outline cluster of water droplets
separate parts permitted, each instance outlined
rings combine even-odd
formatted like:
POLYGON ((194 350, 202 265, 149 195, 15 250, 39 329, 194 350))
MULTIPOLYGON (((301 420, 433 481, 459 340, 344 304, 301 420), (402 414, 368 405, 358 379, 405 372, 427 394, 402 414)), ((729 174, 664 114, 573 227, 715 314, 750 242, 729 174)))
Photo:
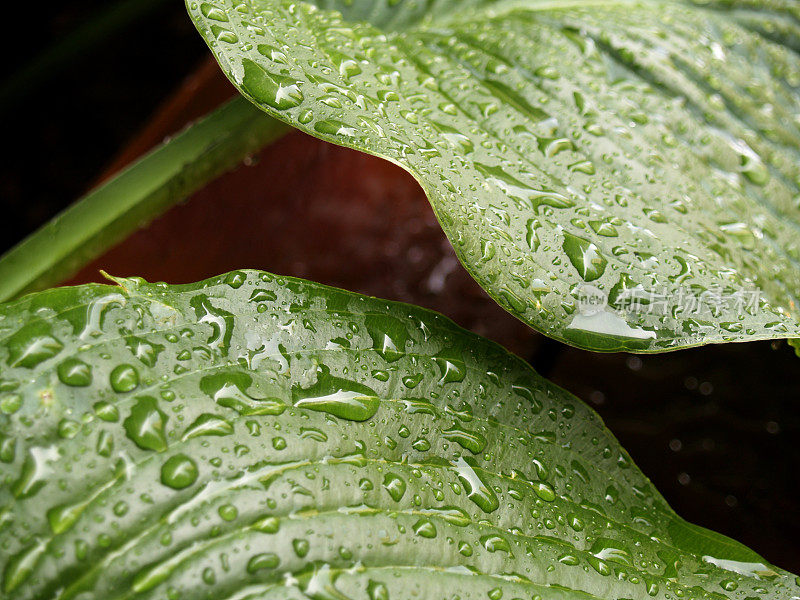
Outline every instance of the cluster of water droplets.
POLYGON ((592 349, 660 349, 739 339, 793 337, 799 333, 796 291, 800 285, 800 247, 797 242, 800 122, 800 64, 794 52, 771 41, 777 27, 789 46, 800 34, 782 15, 792 7, 785 2, 756 15, 725 2, 681 3, 648 2, 587 7, 508 3, 494 1, 376 2, 367 4, 336 1, 249 3, 217 0, 190 4, 190 9, 220 63, 245 94, 274 115, 324 139, 386 157, 408 168, 424 186, 445 230, 468 269, 503 306, 546 334, 592 349), (616 286, 698 296, 718 288, 728 295, 758 287, 765 301, 748 312, 734 306, 702 313, 673 302, 666 313, 627 312, 613 332, 575 321, 580 286, 588 282, 610 295, 616 286))
POLYGON ((98 286, 52 290, 5 306, 0 321, 0 547, 3 595, 17 599, 160 598, 246 598, 379 599, 408 597, 409 592, 466 598, 568 598, 574 589, 605 597, 792 599, 800 592, 794 581, 745 549, 703 534, 701 547, 691 546, 697 532, 675 516, 590 409, 540 378, 519 360, 430 312, 258 272, 236 272, 197 285, 177 287, 120 279, 121 288, 98 286))

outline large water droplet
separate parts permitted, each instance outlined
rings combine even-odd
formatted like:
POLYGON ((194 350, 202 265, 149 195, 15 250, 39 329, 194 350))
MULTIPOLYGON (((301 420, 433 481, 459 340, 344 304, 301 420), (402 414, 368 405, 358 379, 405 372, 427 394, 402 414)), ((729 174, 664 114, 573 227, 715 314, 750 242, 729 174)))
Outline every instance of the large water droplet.
POLYGON ((250 59, 242 58, 243 76, 241 84, 242 88, 255 99, 268 105, 277 110, 285 110, 299 106, 303 101, 304 97, 297 80, 274 73, 269 73, 250 59))
POLYGON ((384 488, 386 489, 390 496, 395 502, 399 502, 405 493, 407 485, 405 479, 394 473, 387 473, 384 478, 383 483, 384 488))
POLYGON ((239 370, 224 370, 224 371, 203 377, 200 382, 200 387, 203 392, 212 398, 221 406, 232 409, 244 416, 263 415, 280 415, 286 410, 286 406, 278 397, 257 398, 249 392, 254 379, 248 374, 239 370))
POLYGON ((280 560, 276 553, 262 553, 254 556, 248 561, 247 568, 247 572, 251 574, 257 573, 258 571, 275 569, 279 566, 280 560))
POLYGON ((596 245, 583 238, 564 232, 564 238, 563 249, 573 265, 583 279, 588 282, 599 279, 603 274, 607 265, 607 261, 602 255, 596 245))
POLYGON ((7 365, 14 367, 34 368, 42 362, 55 356, 63 349, 63 344, 51 333, 51 324, 40 320, 34 320, 29 322, 8 338, 5 342, 8 348, 7 365))
POLYGON ((450 429, 444 430, 441 433, 444 439, 458 443, 463 448, 468 450, 474 454, 478 454, 483 451, 487 444, 486 438, 480 433, 463 428, 455 423, 450 429))
POLYGON ((166 423, 168 418, 164 412, 160 410, 157 401, 151 397, 144 396, 137 399, 137 403, 132 407, 130 415, 123 423, 124 427, 129 438, 142 449, 162 452, 166 450, 168 446, 165 430, 166 423))
POLYGON ((84 362, 76 358, 69 358, 58 365, 57 370, 57 374, 61 382, 69 386, 82 387, 90 385, 92 381, 92 371, 90 366, 84 362))
POLYGON ((211 414, 202 414, 187 428, 182 437, 184 441, 195 437, 204 436, 226 436, 232 434, 234 430, 233 425, 228 421, 218 416, 211 414))
POLYGON ((499 501, 494 491, 491 487, 483 482, 470 463, 473 459, 466 459, 462 457, 457 460, 455 465, 458 478, 464 487, 468 497, 472 501, 485 512, 489 513, 493 512, 499 508, 499 501))
POLYGON ((207 324, 211 326, 212 332, 207 341, 208 344, 217 349, 223 354, 227 354, 233 333, 235 319, 233 314, 220 308, 215 307, 207 296, 201 294, 193 297, 190 301, 190 305, 194 308, 198 322, 207 324))
POLYGON ((409 336, 405 325, 400 320, 385 314, 368 314, 365 319, 367 330, 373 341, 373 348, 388 362, 395 362, 405 354, 405 346, 409 336))
POLYGON ((110 384, 113 390, 118 393, 127 393, 137 388, 139 384, 139 374, 134 366, 127 364, 121 364, 114 368, 111 373, 109 379, 110 384))
POLYGON ((323 366, 319 371, 316 383, 305 389, 296 384, 292 389, 293 401, 296 407, 329 413, 340 418, 353 421, 366 421, 373 417, 380 406, 380 401, 375 391, 361 384, 331 375, 329 370, 323 366))
POLYGON ((194 484, 198 477, 198 469, 194 460, 184 454, 178 454, 167 460, 162 467, 161 472, 161 480, 163 484, 174 489, 184 489, 194 484))

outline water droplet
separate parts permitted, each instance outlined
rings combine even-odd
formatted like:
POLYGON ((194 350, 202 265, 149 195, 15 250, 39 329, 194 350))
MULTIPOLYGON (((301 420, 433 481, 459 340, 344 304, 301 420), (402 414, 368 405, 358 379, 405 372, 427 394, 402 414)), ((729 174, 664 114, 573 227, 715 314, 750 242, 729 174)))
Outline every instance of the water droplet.
POLYGON ((206 3, 202 3, 200 8, 202 13, 206 18, 222 22, 228 22, 229 20, 227 16, 224 11, 210 4, 206 3))
POLYGON ((478 454, 483 451, 487 444, 487 440, 482 434, 462 428, 458 424, 454 424, 450 429, 441 432, 443 438, 447 440, 456 442, 463 448, 468 450, 474 454, 478 454))
POLYGON ((310 544, 308 540, 304 539, 293 539, 292 544, 295 554, 300 558, 304 558, 308 553, 310 549, 310 544))
POLYGON ((54 445, 50 447, 34 447, 29 450, 21 468, 19 476, 11 488, 13 496, 18 499, 31 497, 47 484, 48 478, 53 471, 51 464, 59 458, 59 451, 54 445))
POLYGON ((211 414, 202 414, 187 428, 182 437, 183 441, 196 437, 205 436, 226 436, 232 434, 234 430, 233 425, 228 421, 218 416, 211 414))
POLYGON ((32 320, 22 327, 7 339, 5 343, 8 349, 8 355, 7 364, 12 367, 23 367, 32 369, 44 361, 57 355, 63 348, 63 344, 53 336, 50 323, 40 320, 32 320))
POLYGON ((214 585, 216 582, 216 575, 213 569, 208 567, 202 571, 201 578, 204 583, 210 586, 214 585))
POLYGON ((248 561, 247 568, 247 573, 254 574, 259 571, 264 570, 269 570, 277 568, 280 563, 279 557, 273 553, 262 553, 254 556, 248 561))
POLYGON ((477 474, 472 465, 467 461, 473 459, 466 459, 462 457, 458 459, 455 466, 458 478, 464 487, 468 497, 472 501, 485 512, 489 513, 493 512, 499 508, 499 501, 495 493, 492 488, 484 483, 477 474))
POLYGON ((400 359, 405 353, 405 347, 409 336, 406 327, 402 321, 385 314, 367 314, 365 320, 366 328, 373 341, 373 349, 388 362, 394 362, 400 359))
POLYGON ((114 447, 114 438, 108 431, 101 431, 98 436, 95 450, 97 454, 106 458, 110 457, 114 447))
POLYGON ((383 483, 384 488, 386 489, 392 499, 396 502, 400 501, 405 493, 407 485, 404 479, 398 475, 393 473, 387 473, 384 478, 383 483))
POLYGON ((3 414, 10 415, 15 413, 22 407, 23 399, 20 394, 9 394, 4 396, 0 400, 0 410, 3 414))
POLYGON ((0 461, 7 463, 11 463, 15 460, 16 454, 16 438, 0 433, 0 461))
POLYGON ((242 271, 234 271, 229 273, 225 276, 224 281, 228 286, 235 290, 241 288, 247 280, 247 275, 242 271))
POLYGON ((94 404, 93 408, 96 416, 100 419, 107 422, 115 422, 119 420, 119 410, 115 405, 105 401, 101 401, 94 404))
POLYGON ((274 397, 258 398, 248 392, 253 382, 252 376, 242 371, 234 370, 229 371, 225 370, 202 378, 200 382, 200 389, 221 406, 232 409, 243 416, 266 415, 280 415, 286 410, 286 406, 280 398, 274 397))
POLYGON ((602 255, 597 247, 592 243, 587 240, 566 232, 564 232, 564 238, 563 249, 573 265, 583 279, 588 282, 599 279, 603 274, 607 265, 607 261, 602 255))
POLYGON ((80 429, 80 425, 78 422, 68 419, 62 419, 58 425, 58 435, 63 439, 71 439, 76 436, 80 429))
POLYGON ((431 539, 437 537, 437 531, 435 525, 429 520, 424 518, 419 520, 414 524, 413 529, 416 534, 421 537, 431 539))
POLYGON ((8 560, 3 573, 3 589, 4 593, 8 594, 15 590, 27 580, 31 576, 36 565, 39 559, 46 550, 47 546, 46 541, 40 541, 26 548, 8 560))
POLYGON ((450 349, 441 352, 432 358, 438 366, 441 374, 440 384, 444 384, 454 382, 462 382, 466 375, 466 366, 462 358, 456 353, 455 349, 450 349))
POLYGON ((134 366, 127 364, 121 364, 114 368, 111 373, 109 378, 110 384, 113 390, 118 393, 127 393, 137 388, 139 384, 139 374, 134 366))
POLYGON ((488 534, 480 537, 480 541, 489 552, 497 552, 499 551, 511 554, 511 549, 507 540, 501 536, 494 534, 488 534))
POLYGON ((274 73, 269 73, 250 59, 242 58, 243 76, 241 86, 244 91, 257 100, 264 103, 277 110, 285 110, 299 106, 304 101, 304 96, 300 89, 297 80, 274 73))
POLYGON ((738 583, 731 579, 727 579, 729 580, 724 580, 720 583, 720 587, 725 591, 732 592, 738 589, 738 583))
POLYGON ((194 484, 198 477, 198 471, 197 466, 194 460, 184 454, 178 454, 167 460, 163 465, 161 471, 161 480, 163 484, 171 488, 178 490, 186 488, 194 484))
POLYGON ((196 317, 198 322, 210 325, 212 331, 207 341, 210 346, 217 349, 223 354, 227 354, 233 333, 234 325, 234 315, 220 308, 215 307, 207 296, 200 294, 190 299, 190 305, 194 308, 196 317))
POLYGON ((165 433, 165 428, 168 417, 159 409, 157 401, 151 397, 144 396, 139 398, 131 410, 130 416, 123 423, 124 427, 128 436, 136 445, 145 450, 151 450, 161 452, 165 451, 168 445, 165 433))
POLYGON ((299 408, 305 408, 311 410, 325 412, 340 418, 353 421, 366 421, 373 417, 380 407, 380 401, 375 391, 361 384, 344 379, 332 376, 326 367, 321 367, 315 384, 308 388, 302 388, 298 385, 293 386, 292 391, 294 405, 299 408))
POLYGON ((144 364, 149 367, 154 367, 158 359, 159 354, 165 349, 163 345, 153 343, 145 339, 134 336, 128 336, 126 339, 126 344, 131 353, 144 364))
POLYGON ((90 366, 84 362, 74 358, 69 358, 58 365, 57 370, 57 374, 60 381, 67 385, 77 387, 84 387, 90 385, 92 381, 92 371, 90 366))
POLYGON ((271 515, 262 518, 253 525, 253 529, 262 533, 273 535, 278 532, 280 528, 280 520, 276 517, 271 515))
POLYGON ((367 589, 369 600, 390 600, 389 592, 385 584, 371 580, 369 580, 367 589))
POLYGON ((602 561, 610 561, 630 565, 633 563, 630 551, 620 542, 612 539, 601 537, 594 542, 590 550, 593 555, 602 561))
POLYGON ((224 504, 218 508, 218 513, 223 520, 228 522, 232 521, 236 519, 238 515, 238 509, 234 505, 230 504, 224 504))

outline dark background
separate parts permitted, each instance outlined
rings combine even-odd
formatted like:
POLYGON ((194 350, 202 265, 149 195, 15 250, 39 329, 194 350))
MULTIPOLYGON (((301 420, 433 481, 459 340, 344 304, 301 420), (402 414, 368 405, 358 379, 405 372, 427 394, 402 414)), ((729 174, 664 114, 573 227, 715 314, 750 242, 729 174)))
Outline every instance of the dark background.
MULTIPOLYGON (((136 274, 177 283, 195 280, 234 268, 253 267, 312 279, 362 292, 429 306, 529 359, 538 371, 594 406, 643 470, 682 516, 744 542, 781 567, 800 573, 800 380, 798 359, 785 343, 760 343, 711 347, 658 356, 602 355, 579 351, 539 336, 496 307, 458 265, 420 189, 409 176, 388 163, 293 133, 255 157, 253 162, 210 186, 87 268, 74 281, 94 280, 99 265, 119 275, 136 274)), ((208 54, 178 0, 141 0, 114 3, 94 1, 36 4, 34 43, 27 25, 4 31, 0 105, 3 138, 0 174, 0 251, 4 251, 93 186, 107 170, 128 160, 233 92, 207 61, 208 54)))

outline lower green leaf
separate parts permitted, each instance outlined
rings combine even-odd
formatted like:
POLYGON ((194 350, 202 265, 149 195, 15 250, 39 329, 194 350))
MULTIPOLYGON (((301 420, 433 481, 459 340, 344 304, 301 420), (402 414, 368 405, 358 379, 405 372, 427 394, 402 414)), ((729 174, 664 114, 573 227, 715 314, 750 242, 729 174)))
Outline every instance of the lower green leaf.
POLYGON ((3 599, 260 599, 540 598, 550 600, 648 598, 795 600, 800 594, 798 581, 740 544, 679 519, 588 406, 538 376, 524 362, 436 314, 415 307, 368 298, 303 281, 256 272, 236 272, 193 285, 173 286, 119 278, 118 285, 53 289, 0 306, 0 534, 3 599))

